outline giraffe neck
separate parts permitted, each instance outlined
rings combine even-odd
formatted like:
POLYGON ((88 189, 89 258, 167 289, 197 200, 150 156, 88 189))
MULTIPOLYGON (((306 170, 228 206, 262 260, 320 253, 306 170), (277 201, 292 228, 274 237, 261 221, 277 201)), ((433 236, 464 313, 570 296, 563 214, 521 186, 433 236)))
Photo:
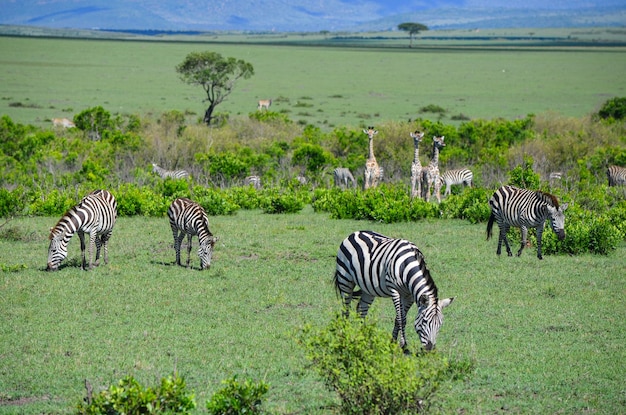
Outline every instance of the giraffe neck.
POLYGON ((438 158, 439 150, 436 145, 434 148, 433 154, 433 158, 431 161, 430 165, 433 167, 438 167, 438 158))
POLYGON ((369 139, 369 155, 368 159, 371 160, 375 161, 375 159, 373 147, 373 137, 370 136, 369 139))
POLYGON ((415 146, 414 155, 414 164, 421 166, 421 163, 419 157, 419 149, 417 145, 415 146))

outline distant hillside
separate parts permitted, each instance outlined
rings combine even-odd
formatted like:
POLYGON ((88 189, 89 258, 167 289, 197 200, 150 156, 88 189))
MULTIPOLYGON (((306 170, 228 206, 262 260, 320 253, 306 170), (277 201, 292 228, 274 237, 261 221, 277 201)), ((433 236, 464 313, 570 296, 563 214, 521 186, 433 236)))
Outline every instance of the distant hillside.
POLYGON ((419 0, 326 0, 322 2, 311 2, 307 0, 265 0, 259 3, 246 0, 21 0, 17 1, 3 1, 0 24, 61 28, 132 30, 229 31, 281 32, 300 31, 370 31, 395 29, 399 23, 410 21, 422 23, 433 29, 547 27, 626 26, 626 3, 622 0, 607 0, 594 3, 594 8, 585 0, 556 0, 547 2, 538 0, 511 0, 504 2, 497 0, 433 0, 426 3, 419 0))

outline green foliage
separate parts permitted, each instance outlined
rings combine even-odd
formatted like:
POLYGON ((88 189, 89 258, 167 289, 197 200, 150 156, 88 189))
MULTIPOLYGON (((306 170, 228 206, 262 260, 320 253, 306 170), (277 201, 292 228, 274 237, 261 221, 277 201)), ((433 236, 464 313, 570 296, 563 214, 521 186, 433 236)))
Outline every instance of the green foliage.
POLYGON ((249 114, 249 118, 265 123, 276 122, 287 124, 293 123, 291 122, 293 121, 289 119, 288 116, 282 113, 271 111, 261 111, 259 110, 249 114))
POLYGON ((324 167, 330 165, 332 160, 332 156, 329 152, 325 150, 319 145, 307 143, 303 143, 294 149, 292 163, 296 166, 300 166, 304 167, 306 171, 312 174, 320 170, 324 167))
POLYGON ((119 381, 117 385, 112 385, 107 389, 87 399, 90 403, 81 402, 77 408, 76 414, 81 415, 166 414, 189 414, 196 406, 194 395, 187 392, 184 379, 176 375, 161 379, 160 387, 144 387, 130 375, 119 381))
POLYGON ((11 191, 4 188, 0 188, 0 218, 7 218, 11 216, 15 215, 23 208, 24 188, 19 187, 11 191))
POLYGON ((77 199, 67 191, 64 192, 54 189, 49 192, 38 192, 34 194, 28 208, 28 212, 33 215, 48 216, 56 216, 64 214, 65 212, 78 203, 77 199))
POLYGON ((302 210, 304 206, 304 202, 300 196, 299 198, 297 193, 288 191, 283 192, 278 189, 270 189, 265 191, 260 206, 263 209, 264 213, 274 214, 287 213, 296 213, 302 210))
POLYGON ((226 215, 231 215, 236 213, 239 208, 237 204, 232 201, 228 191, 222 191, 218 189, 207 188, 199 186, 195 186, 193 190, 193 195, 192 199, 201 205, 209 216, 226 215))
POLYGON ((473 369, 473 365, 468 361, 452 362, 434 352, 414 356, 406 355, 396 342, 392 341, 388 332, 378 328, 375 323, 367 319, 362 319, 351 313, 347 318, 337 314, 326 327, 314 328, 310 325, 305 326, 299 334, 298 341, 304 349, 307 357, 323 380, 328 389, 337 393, 341 401, 341 414, 416 414, 432 403, 439 388, 447 381, 461 379, 468 376, 473 369))
POLYGON ((465 219, 472 223, 478 223, 487 221, 491 213, 491 211, 487 202, 491 196, 491 192, 483 188, 472 188, 467 190, 462 195, 451 195, 442 201, 440 208, 444 218, 450 218, 465 219))
POLYGON ((540 176, 533 171, 533 159, 529 156, 525 156, 522 165, 519 165, 509 172, 510 179, 509 184, 526 189, 538 190, 540 183, 540 176))
POLYGON ((156 217, 161 217, 165 215, 171 201, 170 200, 146 187, 139 187, 134 184, 128 183, 120 186, 115 193, 118 206, 118 216, 127 216, 142 215, 156 217))
POLYGON ((88 133, 97 134, 91 137, 99 139, 101 134, 105 131, 110 130, 114 127, 114 123, 111 118, 111 114, 101 106, 97 106, 85 110, 81 112, 74 117, 74 122, 77 128, 88 133))
POLYGON ((206 407, 210 415, 253 415, 263 413, 261 407, 265 396, 269 389, 269 385, 263 381, 255 382, 249 379, 242 382, 238 381, 236 375, 230 379, 222 381, 225 386, 213 395, 210 400, 206 402, 206 407))
POLYGON ((621 120, 626 118, 626 97, 615 97, 606 101, 601 108, 598 113, 599 117, 603 119, 621 120))

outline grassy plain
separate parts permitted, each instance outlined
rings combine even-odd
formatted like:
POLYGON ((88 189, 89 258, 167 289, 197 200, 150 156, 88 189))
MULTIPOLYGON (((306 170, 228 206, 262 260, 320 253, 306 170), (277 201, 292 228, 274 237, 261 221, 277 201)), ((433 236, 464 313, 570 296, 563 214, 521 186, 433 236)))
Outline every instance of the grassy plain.
POLYGON ((302 46, 293 41, 287 45, 248 38, 249 43, 226 42, 208 37, 205 41, 160 42, 0 37, 0 114, 9 116, 17 122, 48 126, 50 118, 71 117, 84 109, 99 105, 113 113, 146 114, 174 110, 195 114, 189 117, 194 121, 204 113, 204 90, 181 83, 174 69, 191 51, 210 50, 248 61, 254 66, 255 74, 251 79, 239 82, 234 91, 217 110, 236 116, 254 112, 259 99, 274 99, 272 110, 285 112, 292 120, 325 128, 376 124, 386 120, 407 120, 419 117, 437 119, 439 114, 420 113, 421 108, 433 104, 446 109, 443 121, 453 123, 450 117, 491 119, 501 117, 509 119, 548 112, 577 117, 596 111, 609 97, 626 95, 626 54, 623 47, 519 47, 504 41, 496 47, 481 47, 481 42, 465 49, 462 44, 450 49, 446 39, 420 48, 397 47, 402 40, 393 40, 395 47, 380 47, 368 39, 351 42, 358 47, 302 46))
MULTIPOLYGON (((415 241, 422 250, 442 296, 456 296, 455 302, 446 310, 444 325, 439 338, 437 353, 474 360, 477 368, 471 378, 447 389, 434 413, 584 414, 618 414, 626 412, 625 367, 626 308, 622 307, 626 288, 626 245, 609 256, 549 256, 540 262, 529 248, 520 258, 496 257, 496 241, 485 241, 485 225, 450 220, 392 224, 332 220, 307 208, 297 215, 269 215, 256 211, 239 211, 236 216, 211 218, 212 231, 220 237, 211 269, 200 273, 194 248, 193 271, 173 266, 172 236, 165 218, 119 218, 111 243, 109 264, 87 273, 79 269, 79 242, 73 237, 66 265, 56 273, 44 273, 47 251, 47 230, 58 218, 19 218, 5 226, 0 241, 0 262, 16 271, 0 273, 0 414, 65 413, 84 396, 83 379, 88 378, 97 391, 130 374, 150 385, 176 370, 196 394, 200 414, 204 412, 204 403, 220 386, 220 381, 234 375, 266 380, 271 385, 266 407, 274 414, 333 414, 334 396, 327 392, 308 366, 292 334, 305 323, 324 325, 341 307, 330 282, 337 246, 348 233, 364 228, 415 241)), ((371 314, 392 332, 393 310, 390 300, 376 300, 371 314)), ((414 346, 419 340, 411 328, 408 339, 414 346)))

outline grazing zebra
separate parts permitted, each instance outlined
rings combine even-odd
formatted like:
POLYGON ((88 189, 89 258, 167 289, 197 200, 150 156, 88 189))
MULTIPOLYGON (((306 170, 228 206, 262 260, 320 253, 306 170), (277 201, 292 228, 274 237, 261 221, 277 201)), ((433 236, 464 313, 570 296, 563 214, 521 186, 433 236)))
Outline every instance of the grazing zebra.
POLYGON ((470 187, 472 186, 473 174, 470 170, 466 168, 461 169, 449 170, 440 175, 440 180, 442 185, 445 184, 446 186, 446 190, 444 194, 444 197, 451 195, 451 185, 466 185, 470 187))
POLYGON ((244 186, 250 186, 250 185, 254 187, 254 189, 258 190, 262 188, 262 184, 260 176, 253 175, 251 176, 247 176, 244 180, 244 186))
POLYGON ((152 163, 153 168, 153 172, 157 174, 163 179, 169 178, 178 179, 184 178, 189 176, 188 172, 184 170, 176 170, 172 171, 166 170, 154 163, 152 163))
POLYGON ((181 244, 186 234, 188 238, 188 250, 187 267, 190 267, 190 255, 192 247, 192 236, 198 235, 199 245, 198 253, 202 270, 210 268, 214 246, 218 239, 210 232, 209 227, 208 217, 204 209, 198 204, 187 198, 177 198, 170 205, 167 212, 174 239, 174 245, 176 253, 176 264, 181 266, 180 255, 181 244))
POLYGON ((348 168, 337 167, 339 168, 335 168, 333 173, 335 185, 344 189, 350 187, 356 187, 356 183, 355 179, 348 168))
POLYGON ((608 186, 626 185, 626 168, 614 165, 612 165, 607 168, 608 186))
POLYGON ((565 236, 564 226, 565 222, 564 211, 569 207, 567 203, 560 206, 556 197, 547 193, 519 188, 511 186, 503 186, 497 190, 489 200, 491 212, 487 227, 487 240, 492 236, 492 227, 495 220, 498 224, 500 231, 497 251, 497 255, 501 255, 501 247, 503 240, 507 250, 508 256, 513 256, 506 235, 511 226, 520 227, 522 236, 521 246, 516 255, 520 256, 527 242, 527 228, 536 228, 537 244, 537 257, 542 260, 541 243, 545 220, 549 220, 552 228, 559 240, 563 240, 565 236))
POLYGON ((108 264, 108 250, 107 245, 112 233, 117 214, 117 203, 113 195, 105 190, 96 190, 86 196, 75 206, 68 210, 65 214, 52 229, 49 237, 50 241, 48 256, 47 270, 52 271, 57 270, 62 260, 66 258, 68 251, 68 244, 74 233, 78 233, 81 245, 82 263, 82 268, 87 269, 85 254, 85 243, 84 234, 89 233, 89 270, 94 266, 93 257, 94 244, 96 248, 95 265, 98 266, 101 247, 104 247, 104 262, 108 264))
POLYGON ((347 312, 351 301, 356 295, 360 297, 357 309, 364 318, 375 297, 391 297, 395 306, 396 316, 393 333, 394 341, 400 336, 400 346, 406 349, 405 329, 407 313, 414 302, 418 304, 418 313, 414 324, 422 345, 428 350, 434 349, 436 342, 436 338, 443 321, 442 309, 452 302, 453 298, 439 300, 436 286, 425 263, 423 255, 415 245, 407 240, 393 239, 371 231, 359 231, 351 234, 341 243, 337 255, 334 282, 337 291, 342 298, 347 312), (359 287, 360 291, 354 292, 355 285, 359 287))
POLYGON ((441 182, 439 178, 440 174, 438 164, 439 151, 445 146, 444 140, 444 136, 433 136, 433 155, 429 165, 422 169, 422 198, 429 203, 432 188, 434 188, 435 195, 439 203, 441 200, 440 190, 441 188, 441 182))

